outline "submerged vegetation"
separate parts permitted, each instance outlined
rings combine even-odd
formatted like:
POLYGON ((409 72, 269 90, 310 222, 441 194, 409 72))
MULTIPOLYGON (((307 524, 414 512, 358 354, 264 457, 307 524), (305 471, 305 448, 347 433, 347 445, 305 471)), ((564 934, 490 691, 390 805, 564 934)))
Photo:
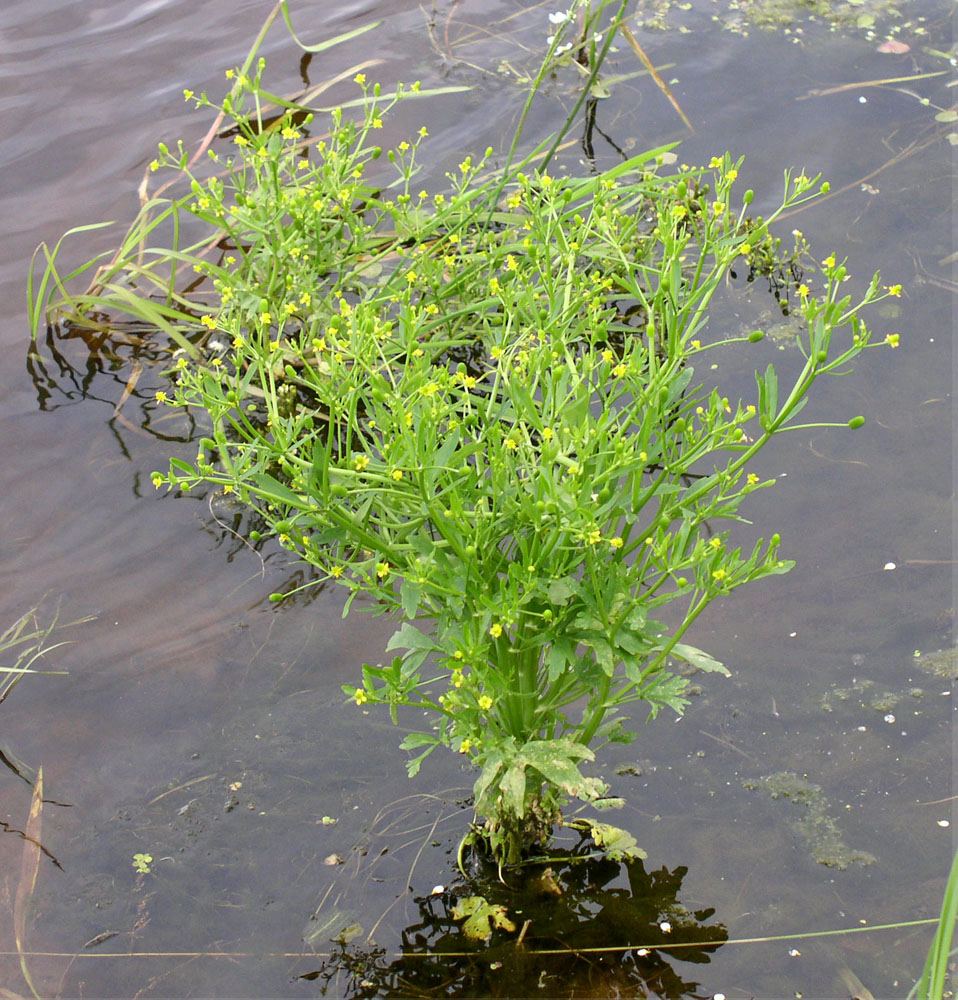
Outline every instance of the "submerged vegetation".
POLYGON ((582 96, 591 92, 628 2, 604 0, 552 15, 553 34, 507 155, 466 156, 432 192, 416 182, 429 140, 427 126, 387 150, 378 143, 396 103, 426 96, 417 84, 386 93, 360 70, 352 74, 356 97, 328 110, 267 91, 258 41, 221 102, 187 91, 187 99, 216 113, 214 128, 230 145, 195 154, 161 145, 151 168, 186 180, 190 192, 173 200, 149 198, 118 253, 60 278, 53 250, 30 306, 35 333, 45 313, 74 325, 107 327, 119 311, 167 331, 176 349, 169 390, 156 392, 157 403, 206 415, 208 430, 192 463, 176 458, 153 482, 183 491, 209 484, 254 509, 277 542, 350 592, 347 604, 400 618, 386 664, 368 665, 345 693, 358 706, 383 705, 405 726, 410 776, 441 745, 474 763, 476 823, 464 842, 485 846, 502 866, 544 849, 557 822, 574 825, 620 858, 643 856, 632 836, 595 820, 562 818, 572 799, 601 807, 620 803, 586 767, 602 744, 635 738, 621 711, 638 702, 651 718, 664 708, 682 714, 688 681, 675 662, 722 674, 724 666, 684 638, 708 604, 747 583, 788 571, 778 535, 742 544, 730 529, 751 492, 773 485, 752 471, 751 460, 784 430, 845 424, 796 423, 818 378, 845 373, 863 349, 898 342, 897 333, 876 339, 859 313, 901 289, 873 278, 857 299, 845 292, 849 270, 834 252, 823 257, 817 288, 801 280, 798 252, 785 256, 769 229, 779 215, 829 191, 817 178, 787 171, 780 206, 767 217, 752 217, 753 191, 735 192, 741 160, 721 152, 707 166, 667 169, 669 146, 629 158, 608 171, 573 175, 556 168, 556 151, 577 110, 557 135, 523 153, 525 116, 555 60, 573 53, 583 74, 582 96), (715 382, 708 363, 716 346, 759 342, 763 331, 728 338, 709 326, 709 302, 733 267, 743 265, 793 282, 804 366, 782 386, 772 365, 756 373, 753 400, 732 399, 715 382), (172 246, 146 249, 145 241, 161 224, 173 228, 172 246), (71 294, 65 282, 99 266, 86 294, 71 294))

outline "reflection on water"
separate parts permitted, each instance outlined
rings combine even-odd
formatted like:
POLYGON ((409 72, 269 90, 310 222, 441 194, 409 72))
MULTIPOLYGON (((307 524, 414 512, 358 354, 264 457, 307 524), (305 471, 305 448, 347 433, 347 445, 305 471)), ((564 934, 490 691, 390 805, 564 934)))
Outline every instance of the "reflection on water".
POLYGON ((481 864, 469 881, 458 877, 452 885, 440 885, 411 899, 416 911, 401 929, 397 955, 375 943, 377 924, 370 930, 356 923, 355 894, 368 879, 390 880, 411 883, 418 859, 413 853, 434 837, 438 825, 445 817, 435 800, 417 796, 381 813, 366 839, 313 916, 303 939, 318 950, 333 949, 320 963, 301 961, 297 979, 318 982, 323 996, 380 997, 458 996, 463 997, 563 996, 574 997, 683 997, 697 994, 701 984, 688 978, 682 963, 705 964, 728 936, 723 924, 710 922, 716 911, 705 906, 692 911, 678 899, 687 868, 648 870, 638 858, 614 861, 600 855, 587 838, 564 844, 562 839, 540 859, 499 879, 494 869, 483 873, 481 864), (468 930, 470 912, 483 915, 474 932, 468 930), (408 855, 414 859, 410 870, 396 872, 408 855), (397 866, 396 850, 405 851, 397 866))
MULTIPOLYGON (((647 865, 551 859, 557 897, 515 881, 482 883, 485 896, 532 921, 520 948, 501 931, 487 949, 466 947, 451 911, 466 889, 455 873, 453 848, 468 819, 453 798, 412 871, 427 829, 385 845, 378 817, 409 792, 472 784, 457 760, 435 759, 409 787, 389 720, 344 705, 339 687, 381 656, 392 625, 367 617, 340 622, 340 597, 316 587, 275 608, 266 595, 310 582, 284 551, 248 542, 252 522, 222 497, 162 498, 148 479, 171 455, 192 459, 201 429, 154 406, 167 347, 139 331, 110 341, 49 330, 24 361, 25 317, 8 307, 4 320, 0 519, 5 624, 44 594, 63 595, 65 616, 100 615, 58 659, 69 677, 26 678, 2 708, 3 744, 45 775, 41 843, 63 866, 41 863, 24 930, 30 972, 43 995, 182 996, 436 995, 447 984, 495 995, 512 976, 529 995, 835 994, 849 969, 877 995, 903 995, 925 945, 918 934, 891 948, 880 934, 804 942, 703 948, 708 965, 657 947, 693 930, 714 941, 842 927, 934 916, 950 852, 950 678, 922 669, 953 642, 951 412, 951 126, 919 101, 950 107, 949 77, 831 91, 835 86, 941 70, 950 28, 933 2, 915 6, 929 17, 895 36, 912 44, 909 54, 880 53, 865 29, 833 34, 811 19, 785 33, 721 33, 704 1, 679 14, 687 33, 636 30, 696 129, 693 136, 625 50, 609 66, 619 79, 565 154, 571 170, 682 137, 679 157, 696 163, 726 149, 749 154, 742 181, 773 201, 783 166, 825 171, 839 195, 791 220, 822 254, 847 248, 855 276, 877 268, 906 289, 898 314, 880 318, 902 333, 899 352, 876 352, 816 405, 822 420, 867 415, 864 431, 787 438, 758 472, 789 474, 749 508, 759 530, 777 530, 800 565, 790 576, 713 608, 695 639, 734 667, 729 682, 708 681, 681 724, 640 725, 636 744, 603 752, 604 776, 629 803, 620 819, 649 854, 647 865), (827 825, 878 862, 841 871, 815 866, 809 844, 792 830, 796 807, 745 788, 783 771, 822 789, 827 825), (365 931, 324 960, 313 932, 331 903, 365 931), (353 862, 352 845, 368 845, 357 872, 323 864, 334 853, 353 862), (133 869, 135 853, 154 857, 150 874, 133 869), (613 963, 585 949, 622 946, 613 963), (460 951, 439 968, 424 952, 460 951)), ((7 303, 19 303, 33 246, 83 222, 131 216, 137 185, 159 139, 199 138, 205 126, 179 100, 182 86, 219 94, 224 67, 239 64, 264 14, 260 4, 133 3, 117 0, 92 7, 40 0, 0 11, 2 107, 12 122, 0 137, 0 200, 9 236, 0 278, 7 303)), ((385 17, 378 39, 379 78, 473 84, 469 95, 405 106, 397 129, 430 128, 435 175, 510 132, 522 99, 522 80, 549 31, 544 7, 469 2, 438 4, 424 16, 415 2, 298 3, 296 27, 323 35, 385 17)), ((0 896, 11 911, 19 886, 30 786, 0 767, 0 896)), ((306 62, 277 33, 266 54, 290 91, 370 57, 369 41, 306 62)), ((770 342, 719 358, 720 371, 748 398, 754 366, 789 363, 788 344, 770 342)), ((757 283, 718 302, 713 324, 753 325, 776 302, 757 283)), ((570 106, 575 70, 533 112, 528 134, 546 134, 570 106)), ((10 920, 0 922, 0 980, 25 996, 10 920)), ((109 230, 66 247, 78 260, 109 246, 109 230)), ((422 804, 421 824, 440 815, 422 804)))

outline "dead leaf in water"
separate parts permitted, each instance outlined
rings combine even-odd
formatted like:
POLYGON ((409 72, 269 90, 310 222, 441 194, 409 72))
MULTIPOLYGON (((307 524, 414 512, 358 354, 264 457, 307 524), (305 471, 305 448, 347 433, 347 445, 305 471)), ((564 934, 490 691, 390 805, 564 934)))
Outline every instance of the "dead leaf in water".
POLYGON ((888 40, 878 46, 877 51, 881 53, 894 54, 903 54, 910 51, 910 45, 896 40, 888 40))

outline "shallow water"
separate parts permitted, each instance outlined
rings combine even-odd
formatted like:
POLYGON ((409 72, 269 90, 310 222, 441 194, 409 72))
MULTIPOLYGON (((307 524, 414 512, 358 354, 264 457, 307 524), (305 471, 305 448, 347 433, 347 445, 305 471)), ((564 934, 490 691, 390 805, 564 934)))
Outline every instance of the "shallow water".
MULTIPOLYGON (((231 535, 232 511, 154 493, 148 474, 173 455, 192 456, 188 427, 155 411, 149 357, 129 398, 113 413, 135 371, 129 348, 110 356, 77 339, 42 344, 31 360, 22 294, 32 248, 83 222, 128 218, 157 139, 198 141, 208 123, 181 101, 182 87, 219 92, 224 68, 240 64, 269 4, 41 0, 0 10, 0 208, 4 222, 1 421, 2 626, 42 600, 43 615, 99 616, 62 637, 77 640, 54 655, 70 675, 26 678, 0 707, 0 751, 44 773, 41 841, 62 867, 43 856, 23 927, 29 970, 42 996, 312 996, 324 988, 319 959, 296 956, 332 950, 316 928, 332 911, 373 931, 377 943, 391 953, 422 919, 420 899, 455 879, 450 852, 464 828, 459 801, 473 781, 453 760, 436 759, 410 784, 389 719, 343 707, 340 686, 381 654, 392 627, 371 617, 342 620, 336 591, 277 608, 266 599, 298 572, 281 550, 262 559, 231 535), (414 800, 411 814, 390 805, 402 796, 451 790, 441 802, 414 800), (150 875, 134 872, 133 854, 153 856, 150 875), (323 864, 335 852, 349 864, 323 864)), ((795 433, 762 457, 762 472, 788 474, 747 511, 761 534, 779 530, 798 567, 788 576, 714 606, 692 640, 730 664, 732 679, 708 678, 685 718, 642 728, 634 745, 602 754, 603 774, 629 802, 621 818, 649 854, 646 871, 683 872, 679 901, 692 912, 712 909, 732 940, 934 917, 952 850, 952 780, 950 680, 922 672, 913 654, 950 646, 955 602, 952 571, 952 157, 945 124, 903 88, 948 108, 950 76, 797 99, 840 84, 950 68, 921 47, 951 45, 945 6, 909 4, 908 55, 885 55, 863 30, 830 32, 818 21, 744 35, 711 20, 724 6, 700 0, 669 22, 689 29, 638 32, 697 131, 692 136, 647 76, 626 81, 598 109, 602 131, 627 151, 682 138, 681 159, 694 164, 726 150, 749 155, 741 179, 770 208, 787 165, 825 172, 837 195, 794 218, 820 256, 849 253, 852 273, 903 283, 900 315, 873 318, 875 329, 901 332, 901 349, 869 352, 854 378, 836 381, 814 404, 817 419, 869 418, 863 431, 795 433), (875 864, 837 869, 814 862, 825 829, 808 818, 823 815, 846 849, 874 854, 875 864), (818 809, 744 785, 784 771, 819 787, 818 809)), ((415 2, 369 2, 296 4, 296 28, 311 40, 382 18, 377 32, 314 60, 306 69, 314 82, 376 57, 378 79, 471 84, 471 93, 400 108, 395 137, 429 123, 434 177, 467 152, 507 138, 523 98, 509 70, 526 70, 548 30, 544 6, 467 2, 439 7, 430 18, 415 2)), ((668 958, 678 978, 705 996, 846 996, 841 972, 851 969, 877 997, 904 995, 929 939, 925 929, 720 947, 698 963, 668 958)), ((0 982, 25 996, 10 916, 19 886, 30 785, 5 766, 0 774, 0 982)), ((640 962, 630 981, 543 968, 539 994, 607 995, 650 973, 640 962)), ((789 362, 787 349, 768 343, 720 358, 734 391, 751 393, 751 367, 789 362)), ((715 311, 715 325, 752 324, 775 303, 759 289, 732 289, 715 311)), ((264 48, 280 90, 298 86, 301 59, 279 25, 264 48)), ((343 962, 327 966, 329 995, 390 995, 389 978, 348 979, 343 962)), ((530 126, 543 133, 558 124, 573 92, 561 77, 530 126)), ((110 247, 110 230, 68 244, 70 261, 110 247)), ((508 966, 499 979, 487 970, 480 989, 509 996, 508 966)), ((624 49, 609 72, 639 69, 624 49)), ((613 146, 596 137, 597 157, 614 163, 613 146)))

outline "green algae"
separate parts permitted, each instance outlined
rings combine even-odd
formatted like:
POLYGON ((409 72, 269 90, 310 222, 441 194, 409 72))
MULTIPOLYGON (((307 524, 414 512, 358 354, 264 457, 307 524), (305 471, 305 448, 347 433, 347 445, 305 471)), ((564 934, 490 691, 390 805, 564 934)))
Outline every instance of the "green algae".
POLYGON ((752 790, 764 790, 773 799, 787 799, 802 810, 799 817, 791 824, 796 833, 805 841, 815 862, 833 868, 843 870, 854 864, 865 866, 876 862, 876 858, 869 853, 848 848, 844 843, 836 822, 828 813, 828 801, 820 787, 790 771, 783 771, 755 780, 746 780, 743 784, 745 788, 752 790))
POLYGON ((958 648, 950 648, 919 655, 915 658, 914 663, 923 672, 948 680, 958 680, 958 648))

